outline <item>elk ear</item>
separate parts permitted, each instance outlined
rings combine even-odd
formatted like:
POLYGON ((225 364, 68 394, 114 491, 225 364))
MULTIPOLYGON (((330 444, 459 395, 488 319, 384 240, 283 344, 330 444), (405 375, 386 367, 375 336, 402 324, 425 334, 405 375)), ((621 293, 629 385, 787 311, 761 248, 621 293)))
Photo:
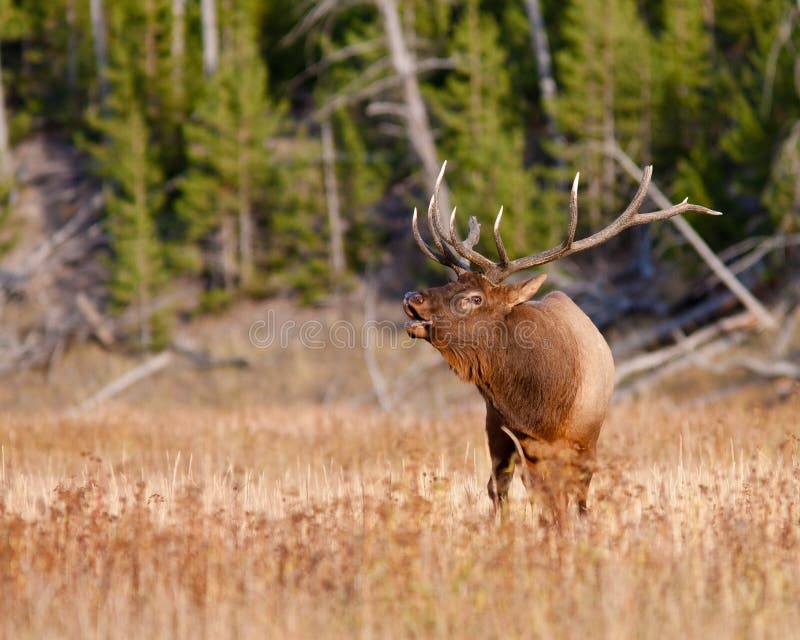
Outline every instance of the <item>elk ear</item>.
POLYGON ((506 286, 507 292, 507 296, 506 303, 508 308, 512 308, 531 299, 537 292, 547 278, 547 274, 543 273, 528 280, 506 286))

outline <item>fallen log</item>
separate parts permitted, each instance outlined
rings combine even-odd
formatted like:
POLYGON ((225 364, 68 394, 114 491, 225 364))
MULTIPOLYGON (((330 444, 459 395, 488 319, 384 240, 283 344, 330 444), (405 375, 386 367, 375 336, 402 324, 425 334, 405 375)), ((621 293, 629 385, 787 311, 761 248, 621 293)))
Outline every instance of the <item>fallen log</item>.
POLYGON ((699 348, 695 353, 691 351, 670 362, 643 374, 630 382, 625 384, 616 390, 614 396, 615 401, 636 396, 646 391, 667 378, 675 375, 697 365, 694 357, 698 352, 703 356, 710 359, 728 351, 733 347, 744 341, 749 333, 742 331, 721 336, 699 348))
POLYGON ((168 351, 163 351, 130 370, 110 383, 82 402, 67 414, 73 417, 97 406, 118 395, 134 384, 160 371, 170 364, 174 355, 168 351))
POLYGON ((721 316, 737 307, 736 298, 727 291, 711 297, 679 314, 644 330, 636 332, 625 339, 612 344, 612 350, 616 360, 623 360, 646 349, 673 339, 675 333, 686 333, 704 322, 721 316))
POLYGON ((75 299, 76 306, 84 319, 85 319, 93 334, 106 348, 110 348, 115 343, 115 339, 113 329, 110 324, 84 292, 79 292, 75 299))
MULTIPOLYGON (((738 280, 736 276, 717 256, 688 222, 681 216, 675 216, 669 220, 686 239, 714 273, 725 285, 746 309, 751 312, 758 321, 764 328, 772 330, 777 329, 778 323, 772 315, 756 297, 738 280)), ((632 160, 616 143, 612 143, 602 146, 604 153, 614 158, 617 162, 630 177, 636 181, 641 180, 641 171, 632 160)), ((650 183, 650 195, 657 206, 664 208, 669 207, 671 203, 657 185, 650 183)))
POLYGON ((723 334, 744 330, 754 330, 757 325, 755 320, 749 312, 744 312, 731 317, 724 318, 689 335, 681 338, 677 343, 661 349, 636 356, 622 362, 616 366, 616 384, 620 385, 626 380, 642 373, 653 370, 681 357, 689 355, 699 348, 723 334))
POLYGON ((175 344, 153 356, 121 375, 70 410, 67 414, 73 417, 98 406, 107 401, 119 395, 135 384, 161 371, 174 362, 176 354, 187 359, 200 369, 207 369, 225 367, 245 368, 251 365, 245 358, 236 357, 217 359, 204 352, 198 352, 175 344))

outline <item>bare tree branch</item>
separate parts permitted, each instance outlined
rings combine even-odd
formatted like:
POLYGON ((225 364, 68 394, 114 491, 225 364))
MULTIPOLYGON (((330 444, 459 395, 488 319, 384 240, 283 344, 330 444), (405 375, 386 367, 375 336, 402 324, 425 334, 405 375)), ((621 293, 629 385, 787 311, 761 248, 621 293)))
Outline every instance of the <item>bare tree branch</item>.
MULTIPOLYGON (((744 307, 752 313, 763 327, 772 330, 777 329, 777 323, 770 313, 736 277, 711 250, 705 242, 686 220, 680 217, 672 217, 671 221, 713 271, 740 301, 744 307)), ((641 172, 630 157, 615 143, 603 146, 604 152, 614 158, 633 180, 641 179, 641 172)), ((657 206, 664 207, 670 207, 670 201, 655 184, 651 184, 650 193, 657 206)))
MULTIPOLYGON (((375 395, 382 409, 387 412, 393 410, 393 403, 386 380, 380 369, 372 343, 372 332, 368 331, 366 335, 367 342, 364 346, 364 360, 372 385, 375 395)), ((376 294, 374 285, 368 281, 365 298, 364 315, 365 326, 374 323, 375 317, 375 302, 376 294)))
POLYGON ((378 50, 384 46, 384 39, 374 39, 361 42, 357 42, 351 45, 330 52, 317 62, 309 65, 299 74, 290 80, 288 87, 289 91, 293 90, 308 78, 319 74, 325 71, 334 64, 378 50))
MULTIPOLYGON (((405 121, 411 146, 422 163, 427 184, 432 184, 439 172, 440 162, 426 108, 419 87, 417 75, 422 69, 421 64, 416 63, 408 48, 398 12, 397 0, 374 0, 382 17, 392 64, 399 79, 406 108, 405 121)), ((450 210, 449 190, 446 185, 442 185, 441 201, 446 212, 450 210)))
POLYGON ((405 118, 407 114, 405 106, 397 103, 384 101, 382 102, 373 102, 369 103, 366 109, 366 114, 370 116, 389 115, 401 118, 405 118))
POLYGON ((794 29, 794 24, 798 14, 798 8, 794 7, 787 12, 782 20, 775 38, 770 49, 765 69, 764 80, 762 90, 761 115, 766 116, 771 111, 774 86, 774 82, 778 59, 783 49, 786 45, 790 38, 794 29))
POLYGON ((130 370, 110 383, 82 402, 76 408, 69 412, 69 416, 75 416, 95 407, 118 395, 134 384, 162 370, 171 363, 173 356, 169 351, 163 351, 130 370))
POLYGON ((344 232, 344 226, 341 215, 340 205, 335 163, 336 153, 333 129, 330 120, 326 119, 321 124, 322 155, 325 191, 329 228, 329 257, 333 281, 338 290, 341 286, 345 269, 344 232))
POLYGON ((681 339, 675 344, 652 352, 648 352, 631 358, 616 365, 616 384, 620 385, 628 379, 645 372, 661 367, 670 362, 693 353, 698 348, 723 334, 754 328, 754 319, 748 311, 728 318, 724 318, 715 323, 697 331, 690 335, 681 339))
MULTIPOLYGON (((351 93, 348 92, 354 86, 363 82, 363 77, 353 82, 344 89, 336 94, 333 98, 313 113, 306 119, 319 122, 331 116, 333 112, 343 107, 351 105, 380 94, 390 89, 401 85, 402 79, 394 75, 390 75, 379 79, 366 86, 351 93)), ((454 64, 451 60, 443 59, 430 59, 417 64, 417 72, 421 74, 432 70, 453 68, 454 64)))
POLYGON ((300 37, 308 32, 321 20, 334 11, 343 9, 358 4, 362 4, 365 0, 318 0, 297 25, 292 29, 280 40, 280 44, 284 46, 290 46, 300 37))
POLYGON ((67 247, 69 242, 75 239, 82 240, 91 240, 96 237, 95 231, 101 231, 98 225, 93 225, 86 230, 85 225, 92 220, 103 204, 103 194, 97 193, 91 198, 59 229, 49 238, 40 243, 33 251, 24 257, 20 266, 12 271, 0 271, 0 290, 9 291, 19 290, 32 277, 41 270, 44 266, 54 255, 67 247))

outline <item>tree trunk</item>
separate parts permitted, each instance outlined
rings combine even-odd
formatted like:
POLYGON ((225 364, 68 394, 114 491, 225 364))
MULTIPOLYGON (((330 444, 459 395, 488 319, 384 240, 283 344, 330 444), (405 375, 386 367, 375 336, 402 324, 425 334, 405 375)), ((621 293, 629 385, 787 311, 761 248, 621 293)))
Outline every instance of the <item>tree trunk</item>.
POLYGON ((155 78, 157 71, 156 31, 156 10, 153 0, 144 0, 146 26, 145 29, 145 40, 144 44, 145 56, 145 63, 144 68, 146 77, 149 79, 155 78))
MULTIPOLYGON (((652 138, 652 95, 651 91, 652 83, 652 72, 651 63, 641 65, 642 81, 640 85, 641 89, 642 112, 639 130, 639 135, 641 142, 640 162, 645 165, 650 165, 652 160, 651 148, 652 138)), ((637 264, 640 275, 646 279, 652 278, 656 272, 652 256, 652 241, 650 233, 650 225, 641 225, 637 234, 637 264)))
POLYGON ((252 188, 247 157, 245 149, 247 140, 243 134, 240 138, 238 189, 238 214, 239 236, 239 270, 240 286, 244 289, 248 289, 252 283, 254 272, 254 227, 251 202, 251 194, 252 188))
POLYGON ((239 267, 240 277, 240 286, 244 289, 248 289, 252 284, 254 272, 254 227, 251 206, 247 197, 240 198, 239 214, 239 237, 240 263, 239 267))
MULTIPOLYGON (((610 35, 604 46, 605 50, 603 56, 605 68, 605 76, 603 80, 603 140, 605 144, 611 144, 616 140, 615 129, 614 98, 614 55, 610 35)), ((601 160, 603 165, 601 195, 603 206, 606 212, 614 212, 616 201, 615 183, 616 167, 613 159, 605 156, 601 160)), ((606 29, 610 29, 610 26, 606 25, 606 29)))
POLYGON ((185 47, 185 18, 186 0, 172 0, 172 21, 171 44, 170 51, 172 59, 173 69, 173 79, 176 89, 180 89, 183 83, 185 47))
POLYGON ((4 182, 11 176, 11 157, 8 132, 8 126, 5 108, 5 103, 4 88, 2 76, 2 61, 0 58, 0 183, 4 182))
POLYGON ((172 92, 176 111, 182 116, 185 110, 185 91, 184 87, 185 77, 185 72, 186 20, 185 16, 186 0, 172 0, 172 24, 170 49, 172 84, 172 92))
MULTIPOLYGON (((405 107, 406 127, 411 144, 416 154, 422 162, 427 184, 432 185, 435 181, 440 169, 440 164, 426 110, 421 94, 416 73, 416 67, 412 56, 406 45, 397 9, 397 0, 374 0, 382 16, 391 60, 396 73, 400 77, 405 107)), ((449 192, 443 182, 440 192, 440 203, 445 215, 450 212, 450 203, 449 192)))
POLYGON ((216 71, 219 65, 219 38, 217 20, 216 0, 201 0, 203 56, 204 70, 207 76, 212 76, 216 71))
POLYGON ((529 19, 532 42, 537 66, 539 85, 543 109, 547 120, 547 128, 548 136, 554 140, 560 140, 561 136, 555 116, 557 93, 557 88, 552 71, 552 65, 547 34, 544 23, 539 0, 525 0, 526 11, 529 19))
POLYGON ((335 145, 331 123, 329 118, 325 118, 321 124, 322 154, 326 200, 329 225, 331 279, 334 285, 334 289, 338 291, 341 287, 345 269, 344 238, 344 228, 341 216, 337 181, 335 167, 335 145))
POLYGON ((78 78, 79 34, 77 24, 77 13, 76 0, 68 0, 66 8, 66 19, 68 28, 67 55, 67 85, 70 107, 74 110, 73 114, 77 114, 78 108, 77 100, 78 88, 78 78))
MULTIPOLYGON (((669 219, 672 223, 687 240, 715 274, 739 300, 743 306, 757 318, 762 327, 772 330, 777 328, 777 322, 773 316, 737 278, 735 274, 716 256, 701 237, 681 215, 669 219)), ((605 152, 608 156, 613 158, 632 179, 637 181, 641 180, 641 171, 620 147, 615 143, 605 148, 605 152)), ((649 189, 649 195, 659 208, 668 208, 672 204, 656 184, 651 182, 649 189)))
POLYGON ((90 9, 92 28, 94 52, 98 79, 98 90, 101 107, 105 107, 105 102, 109 91, 107 62, 106 28, 103 4, 103 0, 90 0, 90 9))
POLYGON ((233 291, 235 282, 236 272, 236 245, 235 222, 234 218, 228 214, 224 214, 219 233, 219 252, 221 274, 224 288, 229 293, 233 291))

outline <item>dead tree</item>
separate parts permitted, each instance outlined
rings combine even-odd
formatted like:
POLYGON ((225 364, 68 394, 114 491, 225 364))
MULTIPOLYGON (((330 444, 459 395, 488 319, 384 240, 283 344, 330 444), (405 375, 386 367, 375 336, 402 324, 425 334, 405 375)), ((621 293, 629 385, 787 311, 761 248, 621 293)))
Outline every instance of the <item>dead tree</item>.
MULTIPOLYGON (((381 97, 385 97, 373 112, 390 113, 403 119, 405 135, 423 167, 425 181, 431 183, 437 178, 440 162, 427 109, 420 90, 418 76, 423 73, 438 69, 451 69, 454 65, 450 59, 428 58, 420 61, 416 59, 403 30, 396 0, 362 0, 356 4, 371 4, 377 8, 383 24, 387 56, 374 63, 355 80, 337 92, 315 111, 311 119, 321 124, 336 110, 345 106, 381 97), (401 98, 399 103, 385 98, 390 92, 399 88, 401 98)), ((342 4, 327 0, 320 0, 314 4, 295 28, 282 41, 288 44, 310 31, 341 8, 342 4)), ((331 54, 315 68, 319 70, 326 69, 333 59, 338 62, 362 55, 378 46, 374 41, 352 46, 331 54)), ((449 194, 446 185, 442 185, 441 201, 444 208, 449 211, 449 194)))
POLYGON ((0 186, 10 177, 11 171, 11 155, 9 142, 7 116, 5 110, 5 102, 4 87, 2 79, 2 61, 0 58, 0 186))
MULTIPOLYGON (((678 230, 731 292, 737 297, 744 307, 757 318, 762 327, 773 330, 777 328, 777 323, 770 313, 736 277, 714 253, 700 236, 687 221, 680 217, 670 219, 678 230)), ((613 143, 604 145, 604 152, 610 157, 614 158, 632 179, 638 181, 641 177, 641 172, 632 160, 617 144, 613 143)), ((657 206, 663 207, 669 204, 669 200, 656 185, 652 185, 650 193, 653 200, 657 206)))
MULTIPOLYGON (((431 183, 435 181, 441 165, 436 149, 427 111, 419 87, 416 64, 406 42, 401 25, 396 0, 375 0, 383 20, 387 43, 393 68, 400 81, 403 97, 404 108, 403 112, 409 140, 424 167, 426 183, 431 183)), ((449 193, 444 184, 440 196, 443 209, 449 211, 449 193)))
POLYGON ((333 282, 339 285, 343 280, 345 268, 344 235, 344 226, 341 215, 335 163, 336 159, 336 153, 334 137, 330 119, 326 118, 321 124, 322 157, 324 174, 325 192, 329 226, 330 263, 333 282))
POLYGON ((98 80, 98 87, 99 101, 101 106, 105 106, 105 102, 109 92, 107 43, 106 42, 106 24, 103 0, 90 0, 90 9, 95 62, 98 80))
POLYGON ((185 54, 185 41, 186 19, 185 14, 186 4, 186 0, 172 0, 172 28, 170 53, 173 67, 172 71, 173 75, 174 88, 182 97, 183 93, 185 54))
POLYGON ((207 76, 212 76, 216 71, 219 65, 219 37, 217 19, 217 13, 216 0, 201 0, 202 38, 204 70, 207 76))
POLYGON ((552 71, 552 65, 547 34, 539 0, 525 0, 525 5, 530 25, 531 37, 538 73, 539 88, 544 112, 547 119, 548 134, 552 140, 559 140, 561 137, 555 115, 555 105, 557 97, 557 86, 552 71))

